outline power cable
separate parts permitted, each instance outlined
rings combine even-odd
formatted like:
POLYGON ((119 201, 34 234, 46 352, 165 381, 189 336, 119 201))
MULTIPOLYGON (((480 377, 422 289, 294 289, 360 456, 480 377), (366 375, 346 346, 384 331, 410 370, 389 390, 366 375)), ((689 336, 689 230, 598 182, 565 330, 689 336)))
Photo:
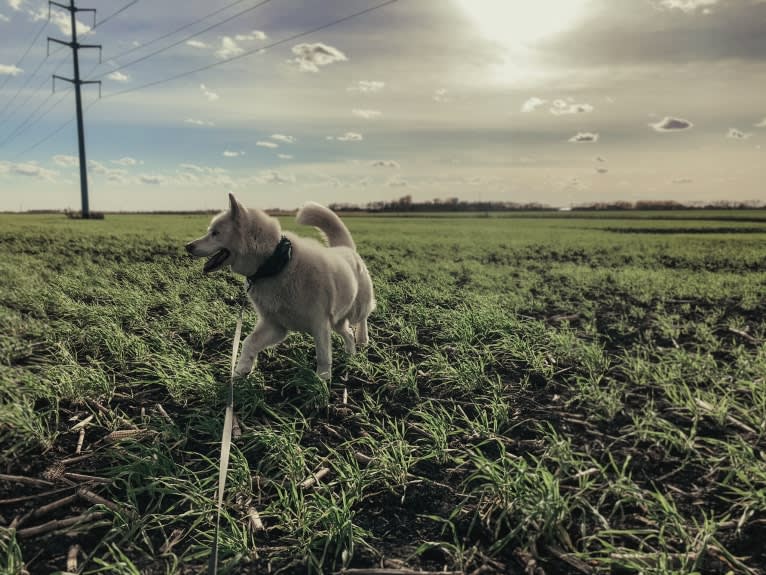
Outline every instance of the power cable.
POLYGON ((102 97, 102 100, 111 98, 168 82, 222 65, 266 50, 274 47, 309 35, 317 32, 337 25, 360 16, 377 10, 398 1, 399 0, 385 0, 385 1, 365 9, 353 13, 317 27, 290 36, 255 49, 249 50, 237 55, 221 61, 215 62, 162 79, 150 82, 139 86, 108 94, 102 97))
MULTIPOLYGON (((20 65, 31 49, 34 44, 50 21, 46 19, 38 30, 37 32, 23 54, 19 59, 14 66, 16 68, 20 65)), ((7 83, 11 77, 10 73, 5 79, 0 87, 0 91, 5 88, 7 83)))
POLYGON ((262 0, 255 5, 238 12, 227 18, 217 23, 211 25, 199 31, 185 37, 179 40, 150 53, 112 69, 108 72, 97 75, 95 78, 100 78, 109 74, 129 67, 151 58, 163 52, 202 34, 210 30, 222 25, 262 6, 274 0, 262 0))
POLYGON ((94 29, 103 25, 110 20, 129 8, 138 2, 140 0, 132 0, 124 6, 100 21, 98 21, 94 24, 93 29, 94 29))

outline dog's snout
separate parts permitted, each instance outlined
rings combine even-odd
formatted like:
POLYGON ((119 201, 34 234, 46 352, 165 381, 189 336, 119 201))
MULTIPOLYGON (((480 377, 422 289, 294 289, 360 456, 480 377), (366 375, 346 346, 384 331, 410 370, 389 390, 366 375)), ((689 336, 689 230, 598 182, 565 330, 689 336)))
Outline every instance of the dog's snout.
POLYGON ((186 251, 191 254, 193 253, 194 249, 194 242, 190 242, 185 245, 185 247, 186 251))

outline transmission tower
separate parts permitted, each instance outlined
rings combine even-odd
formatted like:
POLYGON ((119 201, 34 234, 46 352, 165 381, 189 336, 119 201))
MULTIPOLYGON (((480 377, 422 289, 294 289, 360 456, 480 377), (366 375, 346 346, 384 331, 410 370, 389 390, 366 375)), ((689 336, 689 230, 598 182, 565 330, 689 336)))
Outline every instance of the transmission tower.
POLYGON ((81 84, 99 84, 99 93, 100 91, 101 81, 84 81, 80 79, 79 58, 79 48, 98 48, 101 56, 101 45, 83 44, 77 42, 76 17, 77 12, 93 12, 95 25, 95 8, 79 8, 75 6, 74 0, 70 0, 68 5, 49 0, 49 20, 51 5, 69 11, 70 15, 71 29, 71 41, 67 42, 54 38, 48 37, 48 47, 51 41, 62 45, 71 47, 73 55, 73 64, 74 78, 67 78, 53 74, 53 88, 55 92, 55 80, 57 79, 72 83, 75 89, 76 114, 78 138, 80 181, 82 210, 81 209, 82 218, 90 218, 88 191, 87 166, 86 159, 84 129, 81 93, 81 84))

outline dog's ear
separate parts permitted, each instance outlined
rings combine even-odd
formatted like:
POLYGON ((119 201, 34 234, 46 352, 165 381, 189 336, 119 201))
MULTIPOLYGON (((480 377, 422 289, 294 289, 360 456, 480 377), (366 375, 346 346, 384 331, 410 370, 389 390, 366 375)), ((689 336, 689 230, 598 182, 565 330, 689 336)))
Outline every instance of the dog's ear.
POLYGON ((229 209, 232 219, 235 220, 239 219, 245 209, 239 202, 233 194, 229 193, 230 208, 229 209))

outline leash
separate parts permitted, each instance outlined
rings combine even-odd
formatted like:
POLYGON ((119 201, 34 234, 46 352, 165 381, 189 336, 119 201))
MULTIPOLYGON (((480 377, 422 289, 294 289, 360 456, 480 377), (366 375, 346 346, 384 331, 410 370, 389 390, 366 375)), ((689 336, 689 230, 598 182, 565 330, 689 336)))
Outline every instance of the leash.
POLYGON ((233 418, 233 395, 234 373, 241 334, 242 323, 245 306, 243 306, 240 311, 235 330, 232 347, 230 378, 228 382, 225 415, 222 435, 217 494, 217 502, 216 521, 211 552, 208 565, 208 575, 216 575, 218 571, 218 543, 224 491, 228 470, 231 442, 233 418))

